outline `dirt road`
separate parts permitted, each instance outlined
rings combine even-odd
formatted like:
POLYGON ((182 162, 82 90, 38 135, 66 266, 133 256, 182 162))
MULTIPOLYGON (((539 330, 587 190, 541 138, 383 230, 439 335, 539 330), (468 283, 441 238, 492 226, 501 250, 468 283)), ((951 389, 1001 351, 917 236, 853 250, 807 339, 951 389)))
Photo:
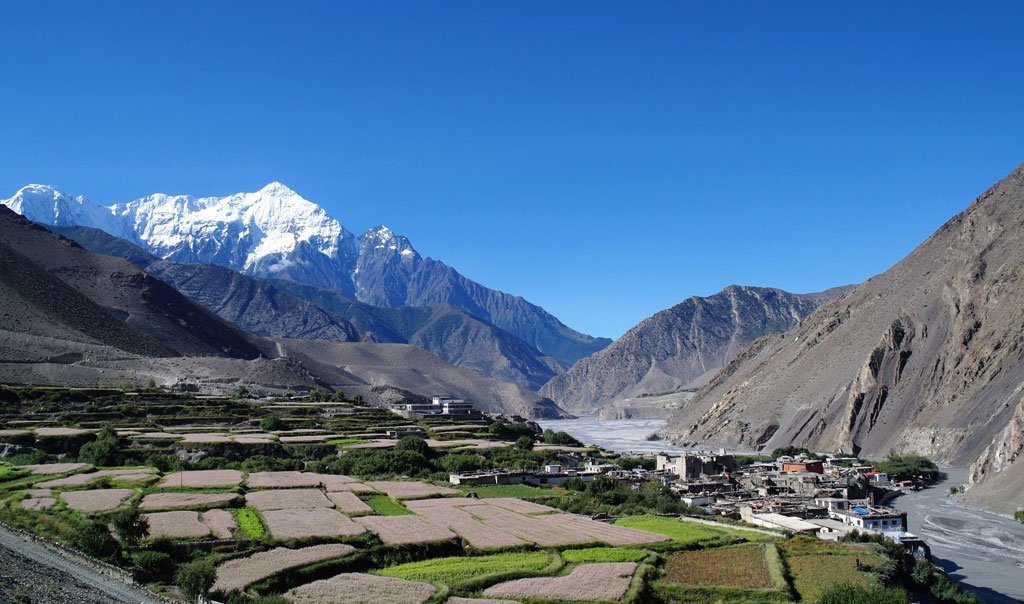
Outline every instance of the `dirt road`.
POLYGON ((114 602, 125 604, 163 604, 161 600, 141 589, 100 573, 84 565, 76 563, 36 541, 29 540, 0 526, 0 602, 30 602, 34 604, 63 604, 70 603, 97 604, 114 602))

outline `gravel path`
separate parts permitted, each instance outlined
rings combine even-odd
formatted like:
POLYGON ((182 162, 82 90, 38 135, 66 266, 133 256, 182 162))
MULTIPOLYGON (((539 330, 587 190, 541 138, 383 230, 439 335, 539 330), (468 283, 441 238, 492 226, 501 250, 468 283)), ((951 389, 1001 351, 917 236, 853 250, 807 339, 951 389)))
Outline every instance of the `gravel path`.
POLYGON ((0 602, 17 602, 24 597, 33 604, 63 604, 67 603, 98 604, 113 602, 125 604, 163 604, 160 600, 145 591, 76 563, 37 542, 28 540, 0 526, 0 602))

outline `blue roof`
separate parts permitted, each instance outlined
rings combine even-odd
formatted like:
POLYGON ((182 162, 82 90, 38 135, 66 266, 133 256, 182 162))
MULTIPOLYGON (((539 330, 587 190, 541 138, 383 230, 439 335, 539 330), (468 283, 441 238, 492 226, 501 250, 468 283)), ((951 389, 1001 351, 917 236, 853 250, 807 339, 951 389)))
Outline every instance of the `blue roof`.
POLYGON ((870 510, 867 508, 859 506, 857 506, 852 508, 853 511, 861 515, 865 516, 870 514, 870 510))

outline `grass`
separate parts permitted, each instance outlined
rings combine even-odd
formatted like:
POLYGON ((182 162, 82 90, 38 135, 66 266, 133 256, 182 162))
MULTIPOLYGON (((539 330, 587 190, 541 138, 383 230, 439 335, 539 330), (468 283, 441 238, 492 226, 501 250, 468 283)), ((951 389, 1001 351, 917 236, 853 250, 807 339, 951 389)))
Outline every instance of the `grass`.
POLYGON ((370 496, 364 501, 372 508, 377 515, 384 516, 392 516, 409 515, 413 513, 399 502, 391 498, 384 495, 370 496))
POLYGON ((561 555, 566 562, 577 563, 633 562, 640 562, 647 558, 649 554, 647 550, 631 548, 595 547, 594 548, 572 549, 563 551, 561 555))
POLYGON ((481 498, 504 498, 508 497, 526 499, 555 496, 559 494, 551 489, 540 488, 527 485, 518 484, 516 485, 460 485, 455 488, 464 492, 472 492, 481 498))
POLYGON ((4 482, 24 477, 29 474, 29 471, 22 468, 3 463, 4 464, 0 464, 0 482, 4 482))
POLYGON ((245 507, 232 510, 235 519, 239 526, 250 538, 257 539, 264 539, 267 535, 267 531, 264 524, 257 511, 252 508, 245 507))
POLYGON ((666 577, 668 581, 684 585, 699 586, 730 587, 748 589, 767 589, 775 587, 766 563, 764 550, 765 546, 761 544, 747 544, 737 546, 684 552, 669 557, 666 567, 666 577))
POLYGON ((697 543, 715 540, 721 537, 725 531, 720 531, 708 526, 697 523, 683 521, 678 519, 652 516, 634 516, 617 520, 616 525, 653 532, 665 535, 676 541, 684 543, 697 543))
POLYGON ((872 584, 871 577, 868 573, 857 570, 856 566, 857 556, 849 555, 807 555, 793 557, 788 560, 796 591, 800 594, 802 601, 810 602, 819 598, 825 591, 839 583, 846 582, 858 586, 867 587, 872 584))
POLYGON ((518 552, 472 557, 449 557, 408 563, 386 568, 372 572, 379 575, 452 586, 485 576, 523 573, 538 574, 551 567, 556 558, 549 554, 541 552, 518 552))

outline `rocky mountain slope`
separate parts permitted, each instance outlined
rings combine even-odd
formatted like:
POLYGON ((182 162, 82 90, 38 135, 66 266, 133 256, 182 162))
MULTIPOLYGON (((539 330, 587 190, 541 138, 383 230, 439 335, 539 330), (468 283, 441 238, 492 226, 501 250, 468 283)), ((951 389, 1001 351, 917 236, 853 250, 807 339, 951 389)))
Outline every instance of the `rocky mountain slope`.
MULTIPOLYGON (((152 379, 161 385, 222 394, 242 384, 258 393, 342 386, 371 400, 455 394, 494 412, 558 417, 562 413, 552 402, 524 389, 448 363, 427 352, 407 345, 264 339, 252 335, 223 320, 165 283, 121 258, 97 254, 4 208, 0 208, 0 383, 94 386, 127 380, 137 384, 152 379)), ((251 304, 308 304, 308 310, 281 308, 278 316, 284 319, 324 317, 319 332, 353 330, 352 326, 270 284, 216 267, 189 267, 183 272, 202 276, 208 271, 231 273, 212 277, 219 293, 249 298, 251 304), (252 297, 251 286, 262 290, 252 297)), ((105 243, 146 262, 143 252, 104 234, 105 243)), ((253 308, 254 315, 274 313, 253 308)), ((158 260, 157 264, 186 267, 158 260)))
POLYGON ((0 328, 38 336, 106 344, 128 352, 149 356, 219 356, 247 359, 258 358, 261 353, 258 342, 247 334, 217 317, 164 283, 121 259, 98 255, 29 221, 6 208, 0 208, 0 287, 3 291, 3 312, 0 318, 0 328))
POLYGON ((377 306, 453 306, 514 335, 547 355, 569 364, 607 345, 610 340, 588 336, 570 329, 540 307, 518 297, 481 286, 439 261, 421 257, 406 239, 381 226, 371 229, 358 238, 318 206, 279 183, 273 183, 256 192, 203 198, 157 194, 122 204, 100 206, 80 196, 75 198, 47 185, 28 185, 0 204, 45 225, 94 227, 134 243, 158 257, 175 262, 218 265, 252 276, 287 280, 317 288, 335 290, 348 297, 377 306))
POLYGON ((579 361, 568 371, 554 378, 541 389, 541 393, 551 398, 564 408, 578 414, 591 414, 617 401, 696 389, 711 377, 743 348, 758 338, 790 329, 822 304, 848 290, 839 288, 816 294, 793 294, 777 289, 733 285, 710 297, 692 297, 673 307, 657 313, 638 324, 607 348, 579 361))
POLYGON ((567 367, 506 332, 460 309, 446 306, 386 308, 358 302, 334 290, 318 289, 288 281, 257 279, 219 266, 176 263, 162 260, 129 242, 90 227, 49 227, 95 252, 125 258, 171 285, 223 318, 257 335, 269 337, 339 341, 364 341, 411 344, 432 352, 449 362, 501 380, 535 390, 567 367))
POLYGON ((1022 165, 947 223, 898 264, 839 299, 821 307, 791 331, 758 340, 729 363, 671 422, 668 430, 674 442, 772 447, 796 443, 827 451, 843 450, 870 456, 883 456, 890 451, 910 451, 955 464, 974 464, 974 480, 987 486, 974 492, 1021 493, 1022 422, 1019 418, 1024 387, 1024 169, 1022 165))

